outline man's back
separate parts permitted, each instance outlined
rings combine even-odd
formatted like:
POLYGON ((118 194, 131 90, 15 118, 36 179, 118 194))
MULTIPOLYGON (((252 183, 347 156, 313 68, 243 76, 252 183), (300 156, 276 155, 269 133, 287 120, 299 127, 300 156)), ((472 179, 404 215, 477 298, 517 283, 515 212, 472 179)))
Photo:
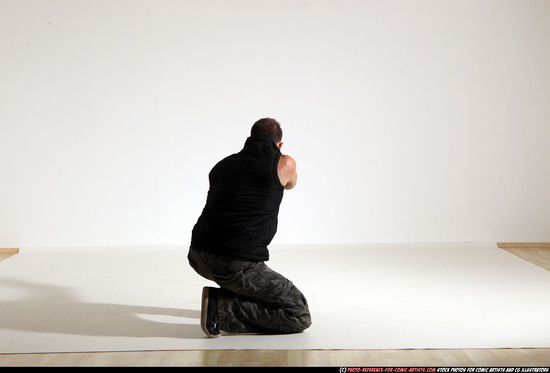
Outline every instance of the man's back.
POLYGON ((212 169, 209 175, 210 187, 205 207, 193 230, 191 246, 199 250, 242 259, 266 261, 270 258, 267 247, 275 235, 277 228, 277 218, 284 188, 278 175, 281 154, 277 145, 267 136, 251 136, 247 140, 243 149, 238 153, 225 158, 212 169))

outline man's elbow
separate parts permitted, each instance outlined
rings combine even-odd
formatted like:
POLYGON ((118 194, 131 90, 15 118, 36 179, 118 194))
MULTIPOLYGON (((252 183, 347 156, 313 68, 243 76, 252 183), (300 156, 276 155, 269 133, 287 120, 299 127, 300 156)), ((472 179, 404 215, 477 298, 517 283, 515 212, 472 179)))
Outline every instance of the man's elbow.
POLYGON ((284 187, 285 190, 290 190, 294 188, 296 186, 297 182, 297 174, 295 174, 293 178, 286 183, 284 187))

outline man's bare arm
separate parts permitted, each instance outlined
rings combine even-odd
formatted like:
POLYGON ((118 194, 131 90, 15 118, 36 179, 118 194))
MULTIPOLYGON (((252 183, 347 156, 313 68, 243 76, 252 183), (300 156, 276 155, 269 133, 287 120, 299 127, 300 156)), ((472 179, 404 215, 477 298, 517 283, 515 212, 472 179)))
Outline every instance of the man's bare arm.
POLYGON ((295 160, 291 157, 287 155, 281 155, 278 165, 278 173, 279 179, 285 190, 289 190, 295 187, 297 180, 296 164, 295 160))

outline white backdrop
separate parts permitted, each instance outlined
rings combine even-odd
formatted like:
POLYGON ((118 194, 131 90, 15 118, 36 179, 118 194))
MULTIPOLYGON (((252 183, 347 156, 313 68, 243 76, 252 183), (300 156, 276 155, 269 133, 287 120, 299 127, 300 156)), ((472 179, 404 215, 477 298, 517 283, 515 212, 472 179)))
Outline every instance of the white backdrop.
POLYGON ((205 203, 208 173, 217 160, 241 148, 255 119, 266 116, 276 117, 284 127, 284 150, 298 161, 299 185, 284 195, 276 243, 405 242, 450 241, 550 241, 550 2, 529 0, 396 1, 392 0, 214 0, 0 0, 0 247, 21 246, 161 245, 188 244, 191 230, 205 203))

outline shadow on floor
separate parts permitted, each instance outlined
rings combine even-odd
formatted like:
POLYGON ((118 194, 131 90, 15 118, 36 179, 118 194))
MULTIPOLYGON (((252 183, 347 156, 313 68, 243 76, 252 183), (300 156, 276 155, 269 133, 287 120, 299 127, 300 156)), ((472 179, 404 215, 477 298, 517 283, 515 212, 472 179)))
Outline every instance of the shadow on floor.
POLYGON ((80 301, 74 296, 68 288, 5 278, 0 277, 0 285, 10 290, 0 295, 0 328, 4 329, 34 332, 91 336, 180 338, 189 339, 204 339, 205 337, 196 319, 200 319, 200 310, 180 309, 133 305, 96 303, 80 301), (191 324, 189 319, 195 319, 191 324))

